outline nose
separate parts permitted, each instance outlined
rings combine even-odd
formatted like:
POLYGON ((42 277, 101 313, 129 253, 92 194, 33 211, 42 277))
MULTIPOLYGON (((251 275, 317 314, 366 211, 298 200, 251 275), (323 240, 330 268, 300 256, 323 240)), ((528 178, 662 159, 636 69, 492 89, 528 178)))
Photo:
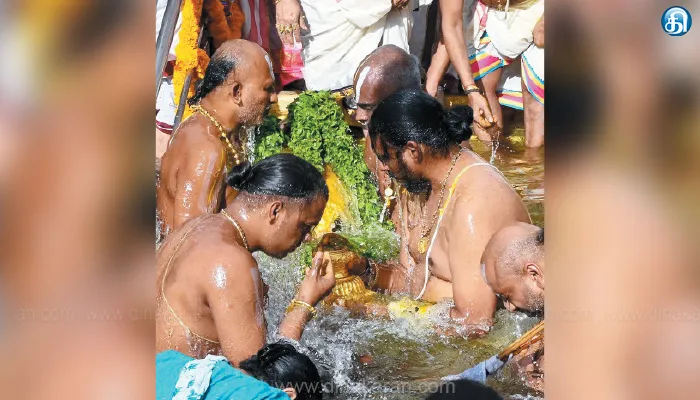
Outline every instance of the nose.
POLYGON ((371 116, 369 112, 360 108, 358 108, 355 112, 355 120, 366 129, 366 128, 371 116))
POLYGON ((278 96, 276 92, 273 92, 270 97, 270 103, 277 103, 278 101, 278 96))

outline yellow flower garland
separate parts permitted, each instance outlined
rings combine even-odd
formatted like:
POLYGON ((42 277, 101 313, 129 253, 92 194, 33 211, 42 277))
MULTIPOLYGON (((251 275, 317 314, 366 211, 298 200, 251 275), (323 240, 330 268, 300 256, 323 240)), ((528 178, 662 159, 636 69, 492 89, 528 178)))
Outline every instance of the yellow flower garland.
MULTIPOLYGON (((182 21, 181 28, 179 34, 179 42, 175 49, 176 58, 173 79, 173 83, 175 104, 179 104, 180 99, 180 95, 184 86, 185 79, 190 71, 195 70, 195 75, 206 68, 206 64, 200 65, 202 58, 199 54, 197 39, 199 34, 201 16, 203 4, 202 0, 185 0, 181 11, 182 21)), ((185 105, 185 109, 183 115, 183 120, 191 115, 192 111, 188 105, 185 105)), ((191 97, 194 93, 195 85, 190 85, 187 97, 191 97)), ((203 74, 201 76, 197 75, 192 78, 202 78, 203 74)))
POLYGON ((238 2, 240 0, 229 0, 229 9, 230 15, 228 19, 228 24, 232 34, 231 39, 238 39, 242 38, 242 30, 245 20, 245 16, 238 2))
POLYGON ((214 42, 214 47, 217 48, 226 41, 232 38, 232 34, 225 15, 223 4, 218 0, 206 0, 204 3, 204 7, 210 20, 208 24, 208 28, 214 42))
MULTIPOLYGON (((176 104, 179 104, 182 90, 187 76, 190 71, 194 71, 193 80, 203 79, 209 59, 205 51, 199 48, 197 41, 200 29, 200 22, 203 8, 207 13, 210 20, 208 25, 209 31, 214 40, 214 46, 217 47, 227 40, 241 38, 243 13, 237 3, 233 0, 230 5, 231 13, 231 21, 227 20, 223 6, 219 0, 185 0, 182 9, 182 23, 179 35, 179 42, 175 49, 176 59, 173 77, 173 85, 176 104)), ((189 105, 185 105, 185 109, 183 113, 183 121, 193 113, 189 105)), ((189 88, 187 98, 194 96, 196 84, 192 83, 189 88)))

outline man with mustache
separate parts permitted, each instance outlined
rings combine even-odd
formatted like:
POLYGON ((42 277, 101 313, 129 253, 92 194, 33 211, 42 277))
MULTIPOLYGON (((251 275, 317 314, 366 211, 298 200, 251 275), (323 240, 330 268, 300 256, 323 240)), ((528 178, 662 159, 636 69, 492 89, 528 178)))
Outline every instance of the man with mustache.
POLYGON ((267 53, 259 45, 243 40, 230 40, 221 45, 212 57, 203 79, 200 83, 195 94, 188 102, 195 113, 182 123, 174 134, 162 159, 160 176, 157 185, 157 214, 163 235, 199 215, 217 212, 225 203, 225 187, 223 179, 230 168, 246 160, 238 134, 241 129, 261 124, 266 108, 277 101, 271 62, 267 53))
MULTIPOLYGON (((544 243, 544 229, 530 224, 520 222, 502 229, 495 233, 488 243, 482 257, 482 274, 483 278, 496 295, 501 299, 506 309, 512 312, 517 311, 533 314, 540 314, 544 312, 545 288, 544 272, 545 268, 544 243)), ((544 348, 541 341, 527 350, 526 354, 521 358, 517 360, 523 371, 526 381, 531 387, 540 390, 544 387, 544 348)))
POLYGON ((481 257, 488 241, 497 230, 520 221, 530 222, 529 215, 520 197, 497 169, 460 144, 471 136, 472 108, 460 107, 448 111, 435 99, 423 91, 409 89, 397 92, 382 101, 374 110, 369 126, 369 134, 372 146, 382 166, 410 192, 425 193, 427 197, 420 210, 411 210, 408 203, 399 208, 402 233, 402 248, 412 268, 408 267, 411 278, 410 292, 417 299, 434 302, 450 297, 454 302, 449 315, 463 325, 466 331, 486 330, 491 323, 496 307, 496 296, 482 278, 480 271, 481 257))

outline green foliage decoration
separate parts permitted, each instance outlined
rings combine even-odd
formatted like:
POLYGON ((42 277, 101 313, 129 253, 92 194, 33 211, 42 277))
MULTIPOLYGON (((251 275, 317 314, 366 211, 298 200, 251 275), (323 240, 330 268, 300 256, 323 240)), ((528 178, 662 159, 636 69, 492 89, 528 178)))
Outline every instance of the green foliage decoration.
MULTIPOLYGON (((286 135, 280 130, 278 124, 265 120, 256 139, 255 159, 263 158, 281 152, 285 146, 294 154, 308 161, 323 173, 325 163, 330 165, 356 201, 363 224, 367 225, 377 221, 383 205, 363 158, 362 150, 355 142, 349 132, 349 128, 343 117, 343 111, 328 91, 308 91, 299 95, 289 106, 290 135, 286 135)), ((388 222, 385 227, 391 227, 388 222)))
POLYGON ((287 144, 289 140, 289 138, 279 126, 279 121, 274 115, 266 115, 261 125, 255 141, 255 160, 259 160, 281 152, 287 144))

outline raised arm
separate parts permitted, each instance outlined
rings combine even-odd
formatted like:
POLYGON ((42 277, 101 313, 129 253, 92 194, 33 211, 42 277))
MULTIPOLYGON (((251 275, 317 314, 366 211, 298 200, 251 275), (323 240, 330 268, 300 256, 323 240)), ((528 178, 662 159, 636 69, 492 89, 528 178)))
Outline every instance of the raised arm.
POLYGON ((494 212, 488 209, 494 206, 487 204, 487 199, 481 199, 477 196, 471 196, 467 202, 467 196, 461 196, 456 199, 448 230, 449 248, 448 254, 455 306, 451 310, 450 314, 453 319, 463 322, 464 326, 475 325, 491 325, 496 308, 497 300, 495 295, 485 281, 481 272, 480 259, 493 230, 489 216, 494 212))
MULTIPOLYGON (((474 85, 474 81, 469 63, 466 44, 464 35, 463 16, 463 0, 442 0, 440 3, 440 13, 442 19, 441 30, 442 28, 443 41, 451 62, 458 74, 463 88, 466 89, 470 86, 474 85)), ((470 105, 474 110, 474 114, 475 122, 479 124, 482 128, 489 128, 495 123, 494 118, 491 112, 486 99, 480 92, 475 91, 468 94, 470 105)))
POLYGON ((255 353, 264 346, 266 338, 266 327, 263 306, 263 288, 256 262, 251 255, 241 250, 231 250, 222 255, 221 262, 212 268, 205 283, 205 294, 216 326, 217 334, 223 354, 232 364, 237 365, 255 353))
MULTIPOLYGON (((317 253, 314 258, 312 266, 307 272, 305 278, 302 282, 296 295, 295 300, 305 303, 314 308, 319 301, 329 294, 332 289, 335 285, 335 278, 331 262, 324 262, 322 258, 323 253, 317 253)), ((305 305, 297 304, 290 308, 289 312, 285 316, 280 325, 279 332, 280 336, 296 340, 299 340, 306 324, 312 317, 310 310, 305 305)))
POLYGON ((216 212, 220 199, 220 191, 223 184, 223 173, 225 165, 225 154, 221 147, 208 142, 200 151, 189 157, 184 166, 178 172, 176 193, 174 205, 174 216, 173 227, 178 228, 191 219, 197 216, 216 212))

